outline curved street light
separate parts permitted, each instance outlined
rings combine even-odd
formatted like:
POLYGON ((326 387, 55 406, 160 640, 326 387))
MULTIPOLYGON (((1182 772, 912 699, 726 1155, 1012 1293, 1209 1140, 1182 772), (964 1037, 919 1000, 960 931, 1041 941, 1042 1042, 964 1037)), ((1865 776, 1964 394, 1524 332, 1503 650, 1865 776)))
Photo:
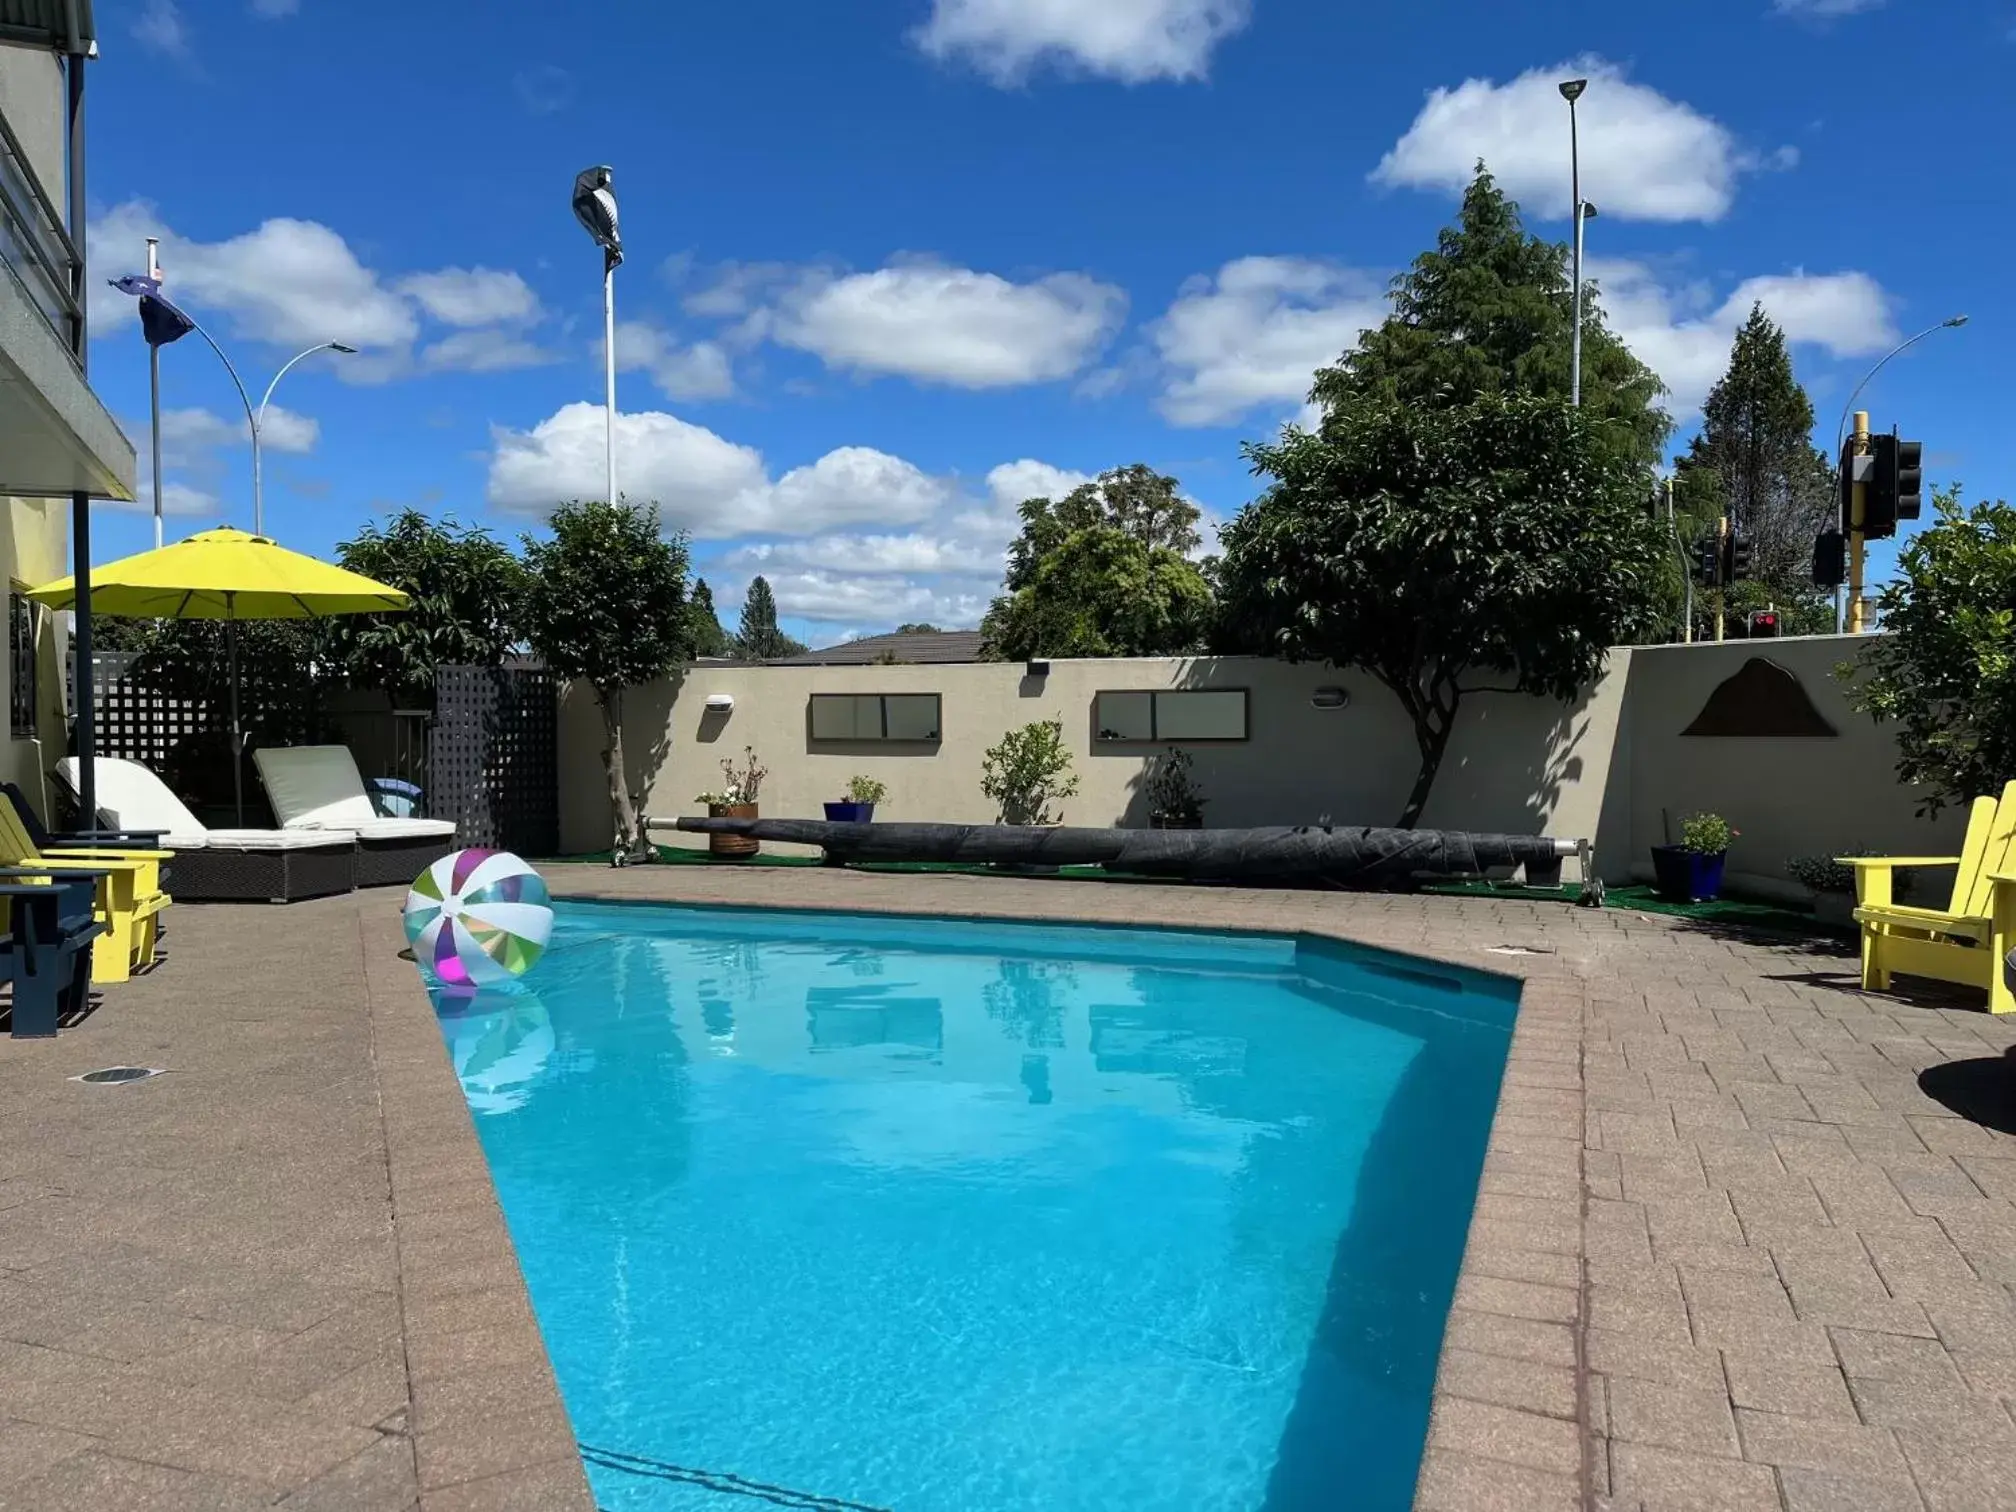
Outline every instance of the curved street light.
POLYGON ((1582 268, 1585 219, 1594 214, 1594 206, 1585 206, 1579 187, 1579 141, 1576 106, 1588 83, 1586 77, 1561 82, 1557 87, 1569 107, 1571 132, 1571 193, 1573 220, 1573 321, 1571 341, 1571 406, 1580 408, 1583 289, 1582 268))
POLYGON ((616 395, 616 369, 613 276, 624 257, 619 227, 617 203, 613 194, 613 170, 605 164, 583 169, 576 177, 572 195, 573 213, 604 254, 603 296, 605 324, 605 432, 606 502, 613 507, 617 502, 615 454, 616 395))
POLYGON ((1855 401, 1867 385, 1888 362, 1924 338, 1942 329, 1962 327, 1968 323, 1969 315, 1958 314, 1925 329, 1901 343, 1879 360, 1857 384, 1845 404, 1838 423, 1835 452, 1838 457, 1847 426, 1855 401))
MULTIPOLYGON (((340 342, 327 341, 303 350, 283 364, 267 387, 255 416, 251 412, 248 400, 247 407, 251 430, 254 478, 254 535, 263 536, 263 489, 262 442, 265 414, 275 388, 288 371, 304 359, 325 350, 353 356, 358 349, 340 342)), ((241 399, 245 392, 240 384, 241 399)))

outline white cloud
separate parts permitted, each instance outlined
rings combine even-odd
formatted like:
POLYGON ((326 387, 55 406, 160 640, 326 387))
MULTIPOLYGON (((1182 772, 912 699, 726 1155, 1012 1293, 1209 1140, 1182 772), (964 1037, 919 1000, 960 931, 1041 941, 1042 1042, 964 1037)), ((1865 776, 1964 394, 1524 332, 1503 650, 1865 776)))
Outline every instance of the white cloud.
POLYGON ((768 307, 752 317, 759 332, 780 343, 816 354, 830 367, 866 374, 893 374, 965 388, 992 388, 1059 380, 1078 372, 1105 344, 1125 316, 1125 292, 1081 274, 1062 273, 1019 284, 996 275, 921 260, 848 276, 808 269, 768 307))
MULTIPOLYGON (((617 416, 617 468, 619 487, 628 499, 658 502, 667 525, 689 529, 698 537, 721 539, 760 534, 801 535, 848 525, 913 523, 929 517, 951 496, 948 486, 903 460, 869 448, 843 447, 772 481, 760 453, 664 412, 641 412, 617 416)), ((604 413, 600 406, 575 402, 525 433, 496 427, 487 491, 491 504, 514 512, 542 514, 568 498, 601 496, 604 474, 604 413)))
POLYGON ((430 371, 460 371, 478 373, 508 371, 546 364, 556 360, 555 354, 514 331, 500 328, 476 328, 459 330, 428 345, 419 354, 419 366, 430 371))
MULTIPOLYGON (((253 231, 216 243, 188 241, 167 227, 149 204, 128 200, 89 226, 94 264, 103 266, 132 259, 146 236, 159 236, 166 292, 174 300, 226 313, 232 335, 296 347, 334 339, 362 348, 400 347, 412 342, 419 330, 414 309, 359 261, 340 235, 320 223, 289 218, 270 218, 253 231)), ((134 302, 113 291, 103 307, 130 312, 134 302)))
POLYGON ((921 533, 900 534, 829 534, 806 540, 756 543, 736 549, 723 559, 728 565, 768 574, 780 568, 829 571, 836 562, 844 563, 848 573, 866 576, 951 575, 998 579, 1003 567, 1003 549, 997 546, 990 549, 973 542, 921 533))
POLYGON ((931 622, 945 629, 976 625, 990 601, 984 592, 876 576, 845 576, 827 569, 765 575, 777 600, 780 616, 813 622, 844 625, 851 630, 863 626, 890 627, 903 622, 931 622))
MULTIPOLYGON (((195 517, 214 518, 222 513, 222 503, 215 494, 171 478, 164 481, 162 493, 162 512, 165 517, 195 517)), ((94 500, 98 507, 151 515, 154 507, 151 470, 143 458, 137 481, 134 501, 94 500)))
MULTIPOLYGON (((224 447, 249 445, 249 423, 242 418, 228 419, 204 408, 165 409, 161 421, 164 464, 168 469, 197 463, 208 453, 224 447)), ((275 404, 266 407, 263 425, 263 449, 300 455, 311 452, 319 441, 319 421, 275 404)), ((145 438, 146 426, 135 427, 135 433, 145 438)))
POLYGON ((254 15, 267 19, 277 19, 295 15, 299 9, 299 0, 251 0, 250 9, 254 15))
POLYGON ((572 103, 576 92, 576 82, 572 73, 558 65, 544 64, 520 71, 513 77, 513 88, 523 106, 532 114, 545 115, 560 111, 572 103))
POLYGON ((1884 4, 1886 0, 1774 0, 1773 10, 1780 14, 1817 19, 1830 19, 1864 12, 1878 8, 1884 4))
POLYGON ((1857 271, 1813 275, 1802 271, 1749 278, 1718 302, 1705 285, 1667 287, 1644 264, 1592 258, 1587 271, 1600 284, 1600 299, 1610 328, 1669 386, 1668 410, 1682 420, 1695 411, 1725 369, 1736 331, 1757 302, 1783 330, 1790 344, 1815 347, 1837 358, 1880 353, 1898 340, 1889 297, 1870 275, 1857 271))
POLYGON ((1167 372, 1158 407, 1166 418, 1179 425, 1214 425, 1232 422, 1256 407, 1300 404, 1306 398, 1316 369, 1332 363, 1388 312, 1382 283, 1368 274, 1308 258, 1253 256, 1227 263, 1215 276, 1192 279, 1149 333, 1167 372))
POLYGON ((1432 91, 1410 128, 1370 175, 1374 183, 1461 192, 1481 157, 1507 193, 1538 215, 1565 219, 1570 213, 1571 188, 1567 109, 1556 88, 1564 78, 1587 77, 1589 87, 1578 103, 1582 193, 1606 217, 1666 222, 1719 220, 1731 206, 1738 177, 1745 170, 1789 166, 1787 151, 1763 157, 1743 151, 1727 128, 1688 105, 1627 79, 1622 69, 1597 57, 1526 72, 1502 85, 1482 77, 1432 91))
POLYGON ((186 57, 189 47, 188 32, 175 0, 147 0, 139 14, 130 24, 132 35, 143 46, 173 57, 186 57))
POLYGON ((408 275, 398 281, 397 289, 417 301, 434 319, 460 328, 537 320, 540 308, 536 295, 516 272, 479 268, 450 268, 408 275))
POLYGON ((1083 484, 1093 481, 1093 476, 1027 458, 1001 464, 989 471, 985 479, 990 499, 999 508, 1013 513, 1026 500, 1033 498, 1061 499, 1083 484))
POLYGON ((658 388, 670 399, 689 401, 720 399, 734 395, 736 388, 731 359, 723 346, 710 340, 682 346, 674 336, 647 322, 621 322, 615 331, 618 369, 647 371, 658 388))
POLYGON ((1044 65, 1134 84, 1160 79, 1193 80, 1204 77, 1215 46, 1247 24, 1251 0, 933 0, 932 14, 912 35, 918 46, 935 60, 964 62, 998 85, 1013 85, 1044 65))

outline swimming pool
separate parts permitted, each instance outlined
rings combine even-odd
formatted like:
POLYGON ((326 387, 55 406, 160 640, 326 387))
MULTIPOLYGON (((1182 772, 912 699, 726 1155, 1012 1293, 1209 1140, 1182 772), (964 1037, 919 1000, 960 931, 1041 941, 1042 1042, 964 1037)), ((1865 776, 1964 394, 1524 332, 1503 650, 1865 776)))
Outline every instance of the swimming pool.
POLYGON ((1410 1504, 1435 1370, 1517 1002, 1509 981, 1296 938, 632 905, 561 904, 550 954, 519 988, 437 1004, 597 1498, 610 1511, 755 1512, 766 1506, 947 1512, 1371 1512, 1410 1504))

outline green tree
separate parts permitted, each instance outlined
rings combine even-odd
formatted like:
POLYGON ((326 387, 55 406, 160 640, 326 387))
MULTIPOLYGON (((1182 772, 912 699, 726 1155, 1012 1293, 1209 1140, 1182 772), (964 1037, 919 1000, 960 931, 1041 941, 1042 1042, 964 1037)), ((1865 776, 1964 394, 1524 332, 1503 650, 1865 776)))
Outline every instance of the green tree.
POLYGON ((926 622, 913 622, 899 625, 894 633, 903 634, 941 633, 939 626, 926 622))
POLYGON ((1018 507, 1023 527, 1009 549, 1003 595, 994 601, 982 623, 985 656, 1020 660, 1030 655, 1121 656, 1174 654, 1198 649, 1211 617, 1212 590, 1204 571, 1186 556, 1200 545, 1200 509, 1181 494, 1178 480, 1139 463, 1107 471, 1058 500, 1031 498, 1018 507))
POLYGON ((2002 501, 1963 508, 1957 482, 1934 496, 1936 523, 1914 535, 1899 555, 1896 576, 1882 592, 1878 604, 1884 633, 1862 642, 1860 659, 1840 667, 1852 704, 1878 721, 1896 723, 1899 779, 1926 789, 1920 812, 1934 815, 1947 804, 1966 804, 1979 795, 1997 793, 2016 773, 2016 508, 2002 501))
POLYGON ((746 595, 736 639, 736 654, 749 660, 769 660, 801 654, 807 649, 804 644, 782 632, 778 624, 778 611, 773 591, 765 578, 760 575, 753 578, 746 595))
POLYGON ((525 559, 530 575, 525 607, 526 634, 533 648, 557 675, 590 684, 602 713, 607 745, 602 754, 612 810, 613 852, 618 863, 650 855, 628 785, 622 741, 623 697, 627 690, 669 675, 688 658, 691 621, 685 600, 688 554, 685 537, 664 538, 656 507, 585 501, 563 504, 551 519, 552 540, 524 539, 525 559))
POLYGON ((1515 692, 1569 701, 1598 674, 1609 646, 1641 637, 1656 624, 1665 527, 1648 511, 1649 476, 1606 443, 1599 426, 1558 400, 1492 394, 1460 408, 1364 400, 1331 414, 1316 435, 1290 429, 1278 441, 1246 448, 1257 472, 1274 481, 1223 532, 1224 637, 1228 647, 1364 669, 1392 690, 1412 722, 1419 758, 1418 774, 1397 822, 1412 828, 1424 810, 1464 698, 1474 693, 1515 692))
POLYGON ((691 654, 696 658, 723 658, 734 655, 734 643, 720 623, 710 587, 704 578, 697 578, 693 584, 690 598, 691 630, 691 654))
POLYGON ((1099 527, 1122 532, 1151 549, 1162 548, 1184 556, 1200 545, 1198 506, 1181 496, 1179 480, 1139 463, 1103 472, 1097 480, 1078 486, 1060 501, 1038 496, 1019 505, 1022 528, 1009 550, 1005 586, 1011 594, 1026 586, 1043 558, 1079 531, 1099 527))
POLYGON ((356 684, 385 690, 399 706, 425 705, 431 698, 438 665, 498 666, 522 638, 520 611, 526 591, 525 568, 510 548, 479 527, 462 527, 450 516, 437 521, 410 507, 391 517, 382 528, 372 523, 336 549, 341 566, 408 593, 413 603, 405 613, 343 617, 330 622, 330 651, 356 684))
POLYGON ((1216 611, 1211 589, 1197 566, 1168 546, 1150 546, 1116 528, 1096 525, 1073 532, 1041 555, 1016 591, 995 601, 983 621, 983 654, 995 659, 1022 660, 1033 656, 1098 657, 1178 655, 1203 649, 1216 611))
POLYGON ((1776 605, 1794 634, 1832 628, 1831 601, 1811 584, 1812 549, 1815 538, 1839 511, 1834 463, 1811 444, 1814 416, 1810 399, 1796 379, 1782 331, 1757 304, 1735 336, 1729 366, 1704 403, 1702 427, 1676 465, 1676 510, 1684 517, 1683 536, 1693 542, 1714 531, 1723 516, 1752 548, 1753 574, 1748 583, 1734 587, 1724 608, 1734 612, 1776 605))
MULTIPOLYGON (((1317 372, 1310 397, 1328 409, 1368 398, 1451 407, 1500 392, 1564 398, 1570 395, 1573 295, 1566 248, 1526 234, 1516 204, 1505 196, 1481 161, 1455 221, 1392 285, 1392 313, 1334 366, 1317 372)), ((1582 409, 1620 455, 1650 466, 1659 456, 1672 422, 1656 404, 1664 386, 1605 325, 1593 282, 1585 280, 1582 359, 1582 409)))

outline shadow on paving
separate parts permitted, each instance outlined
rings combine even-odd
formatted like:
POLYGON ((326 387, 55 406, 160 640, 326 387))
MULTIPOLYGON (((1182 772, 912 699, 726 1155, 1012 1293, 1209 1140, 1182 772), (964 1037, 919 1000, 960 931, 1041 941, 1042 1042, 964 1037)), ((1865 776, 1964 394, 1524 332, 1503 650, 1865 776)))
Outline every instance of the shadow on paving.
POLYGON ((2000 1133, 2016 1135, 2016 1046, 2001 1056, 1988 1056, 1948 1062, 1925 1069, 1918 1077, 1919 1088, 1928 1096, 1965 1120, 2000 1133))

